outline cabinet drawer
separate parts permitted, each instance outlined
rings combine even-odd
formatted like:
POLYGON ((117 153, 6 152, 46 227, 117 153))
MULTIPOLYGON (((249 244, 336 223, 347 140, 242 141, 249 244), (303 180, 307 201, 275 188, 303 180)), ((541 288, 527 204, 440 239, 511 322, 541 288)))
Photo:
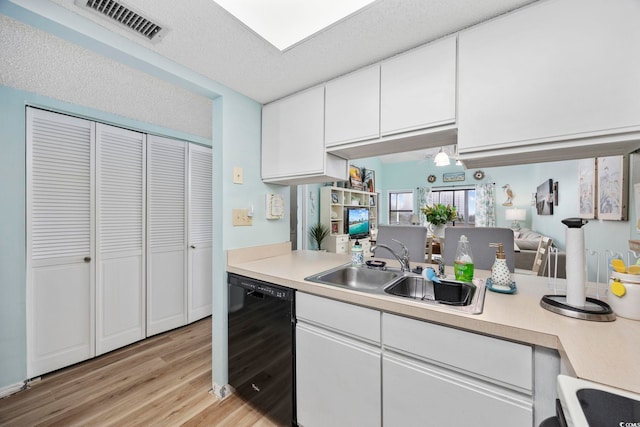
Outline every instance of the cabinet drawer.
POLYGON ((313 323, 360 338, 376 343, 380 343, 380 312, 376 310, 366 308, 304 293, 298 292, 296 295, 296 315, 297 319, 313 323))
POLYGON ((346 243, 338 243, 336 246, 336 253, 347 253, 348 251, 348 244, 346 243))
POLYGON ((339 235, 337 236, 336 237, 336 244, 345 244, 349 242, 349 236, 347 235, 339 235))
POLYGON ((382 322, 383 343, 386 348, 423 358, 443 366, 454 368, 490 381, 512 385, 523 391, 531 391, 533 379, 533 362, 532 347, 486 336, 385 313, 382 322))

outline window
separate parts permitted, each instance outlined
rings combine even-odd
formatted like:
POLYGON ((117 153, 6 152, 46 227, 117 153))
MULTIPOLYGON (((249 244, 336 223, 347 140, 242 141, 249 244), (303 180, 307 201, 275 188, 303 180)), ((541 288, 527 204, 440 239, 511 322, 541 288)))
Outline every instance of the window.
POLYGON ((404 191, 389 191, 389 213, 388 217, 389 219, 388 224, 411 224, 411 216, 413 215, 414 203, 414 196, 413 191, 409 190, 404 191))
POLYGON ((467 189, 463 189, 435 190, 431 192, 432 203, 436 203, 449 204, 456 207, 459 219, 455 222, 459 225, 472 226, 475 224, 475 189, 471 188, 467 189))

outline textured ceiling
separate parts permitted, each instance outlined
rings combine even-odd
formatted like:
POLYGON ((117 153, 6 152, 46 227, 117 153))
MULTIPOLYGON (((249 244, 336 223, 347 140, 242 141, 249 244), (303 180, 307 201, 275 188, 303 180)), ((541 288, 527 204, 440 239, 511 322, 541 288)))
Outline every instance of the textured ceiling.
POLYGON ((190 0, 186 2, 171 0, 125 0, 126 4, 156 19, 171 29, 161 42, 152 44, 118 24, 109 22, 100 16, 75 5, 74 0, 49 0, 85 17, 166 57, 212 80, 216 81, 262 103, 266 103, 399 53, 532 2, 528 0, 379 0, 372 5, 283 53, 258 36, 211 0, 190 0))

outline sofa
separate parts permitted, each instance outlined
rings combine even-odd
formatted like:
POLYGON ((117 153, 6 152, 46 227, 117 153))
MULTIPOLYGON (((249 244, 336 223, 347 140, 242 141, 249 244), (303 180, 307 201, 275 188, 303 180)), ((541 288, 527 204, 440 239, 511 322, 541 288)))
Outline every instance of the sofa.
MULTIPOLYGON (((529 229, 522 228, 518 231, 514 231, 515 268, 523 270, 532 270, 533 265, 539 243, 543 235, 529 229)), ((566 278, 566 253, 559 250, 557 258, 558 267, 557 270, 557 277, 562 278, 566 278)), ((555 269, 555 256, 551 254, 551 272, 553 273, 555 269)), ((545 263, 544 272, 541 274, 547 275, 547 263, 545 263)))

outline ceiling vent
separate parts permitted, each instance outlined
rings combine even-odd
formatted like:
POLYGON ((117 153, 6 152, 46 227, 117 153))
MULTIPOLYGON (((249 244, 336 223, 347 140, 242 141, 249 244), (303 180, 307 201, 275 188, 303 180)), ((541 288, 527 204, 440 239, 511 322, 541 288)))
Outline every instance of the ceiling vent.
POLYGON ((111 20, 121 24, 150 41, 156 43, 161 40, 168 31, 167 27, 148 17, 146 17, 140 12, 120 1, 106 0, 75 0, 75 4, 83 8, 87 8, 111 20))

